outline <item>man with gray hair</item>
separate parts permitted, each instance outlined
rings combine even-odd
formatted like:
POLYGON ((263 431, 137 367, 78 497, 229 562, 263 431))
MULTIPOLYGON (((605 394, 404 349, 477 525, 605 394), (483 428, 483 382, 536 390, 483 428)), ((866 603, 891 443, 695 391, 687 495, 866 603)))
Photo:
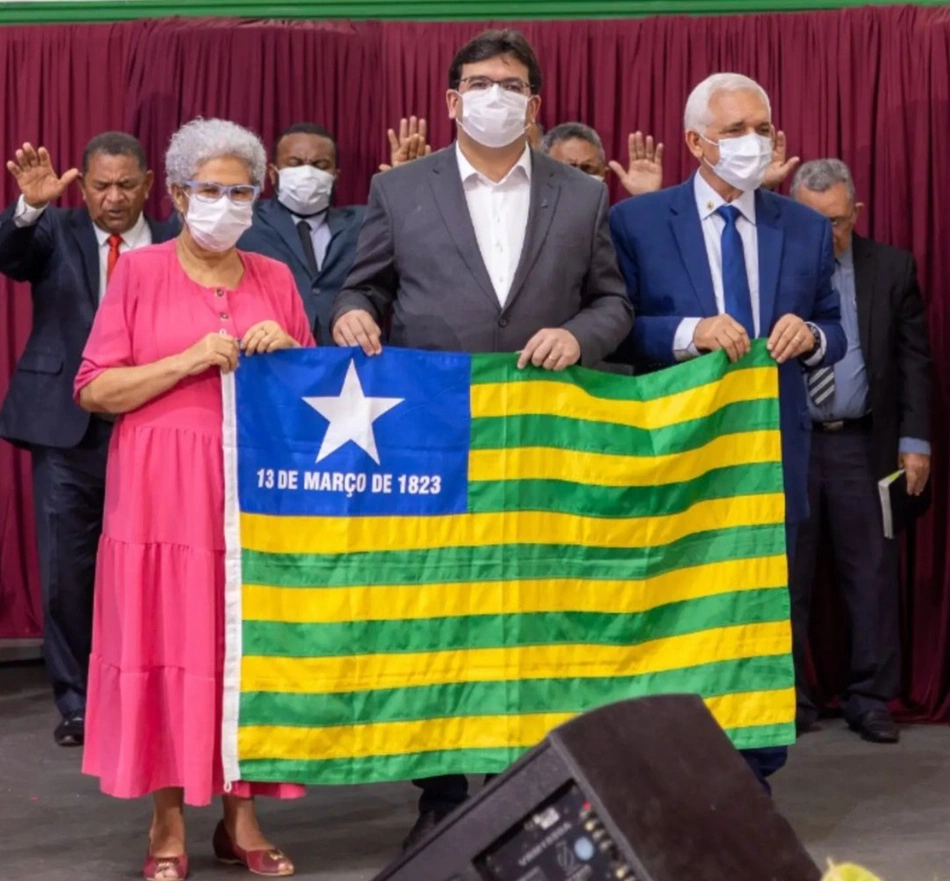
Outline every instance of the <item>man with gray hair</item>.
MULTIPOLYGON (((807 517, 808 412, 802 369, 830 365, 845 353, 845 337, 841 328, 837 295, 830 284, 834 264, 829 223, 803 206, 761 188, 773 154, 775 133, 768 96, 759 84, 742 74, 716 74, 699 84, 688 98, 684 116, 685 141, 699 168, 686 183, 620 203, 611 212, 610 227, 637 318, 631 336, 629 357, 640 370, 654 370, 713 351, 724 350, 733 362, 747 354, 753 339, 763 337, 779 371, 779 396, 789 558, 794 547, 797 525, 807 517)), ((745 751, 751 768, 763 779, 784 763, 785 748, 745 751)))
POLYGON ((807 371, 808 404, 814 430, 808 472, 810 517, 802 523, 790 579, 800 732, 812 728, 818 712, 808 692, 805 668, 810 607, 818 545, 823 534, 831 540, 839 586, 850 616, 851 634, 850 674, 843 698, 844 714, 850 726, 866 740, 878 743, 896 743, 900 734, 886 706, 899 687, 899 592, 896 541, 885 538, 877 482, 899 468, 905 469, 907 494, 920 497, 928 483, 930 459, 930 359, 925 313, 917 281, 915 260, 911 254, 857 235, 853 229, 864 206, 857 200, 850 169, 840 159, 820 159, 803 165, 793 180, 792 197, 830 219, 835 251, 834 288, 839 292, 847 352, 836 365, 807 371))
POLYGON ((663 144, 654 144, 653 137, 638 131, 628 136, 629 165, 625 170, 617 161, 607 162, 604 148, 600 137, 594 129, 580 122, 567 122, 559 125, 547 132, 541 142, 541 150, 553 158, 572 166, 601 181, 606 181, 608 171, 612 170, 626 191, 633 197, 662 188, 663 162, 663 144))

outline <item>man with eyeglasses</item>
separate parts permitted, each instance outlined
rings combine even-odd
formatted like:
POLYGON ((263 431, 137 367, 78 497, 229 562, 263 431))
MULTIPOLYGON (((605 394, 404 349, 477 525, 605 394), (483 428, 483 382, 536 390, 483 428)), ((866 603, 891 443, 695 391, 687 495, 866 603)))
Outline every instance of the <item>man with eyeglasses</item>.
MULTIPOLYGON (((333 334, 337 345, 360 346, 369 356, 381 352, 381 322, 392 311, 391 345, 461 352, 509 352, 520 368, 530 363, 549 370, 562 370, 576 363, 595 368, 622 342, 632 325, 632 312, 617 265, 607 226, 607 189, 582 173, 529 148, 526 129, 538 117, 541 72, 533 51, 522 35, 509 29, 482 33, 460 50, 450 66, 446 98, 449 117, 458 123, 456 144, 374 178, 355 264, 335 304, 333 334)), ((420 817, 407 840, 407 846, 420 839, 467 796, 467 782, 461 774, 421 781, 420 817)))
POLYGON ((801 526, 790 580, 798 699, 797 728, 804 733, 813 728, 819 713, 809 693, 806 674, 809 617, 818 545, 823 534, 831 540, 839 588, 849 612, 851 641, 849 676, 843 697, 843 710, 850 727, 871 743, 897 743, 900 733, 886 705, 898 692, 900 659, 898 551, 895 541, 884 536, 877 482, 900 468, 905 469, 907 492, 916 497, 925 491, 930 471, 930 431, 931 367, 926 320, 913 255, 853 233, 864 204, 857 202, 851 172, 840 159, 821 159, 803 164, 793 180, 792 197, 830 219, 835 253, 834 287, 839 293, 848 352, 833 368, 808 371, 806 378, 813 431, 808 476, 811 515, 801 526))
POLYGON ((604 148, 600 137, 594 129, 580 122, 563 123, 548 131, 543 137, 541 149, 553 158, 572 166, 602 182, 606 180, 609 171, 613 171, 628 194, 635 196, 662 188, 663 168, 663 144, 654 144, 654 138, 639 131, 629 135, 628 142, 629 161, 626 170, 616 161, 607 162, 604 148))
POLYGON ((37 539, 44 607, 44 655, 61 720, 54 734, 57 744, 71 746, 83 744, 87 672, 91 638, 95 560, 102 523, 106 453, 113 424, 78 407, 73 401, 73 383, 92 322, 118 258, 127 251, 172 238, 176 225, 155 223, 142 213, 154 180, 140 143, 129 134, 108 131, 93 138, 84 149, 81 171, 73 168, 60 177, 54 170, 47 149, 26 143, 6 165, 18 184, 21 196, 0 217, 0 271, 13 280, 31 284, 34 324, 0 412, 0 437, 31 452, 37 539), (63 209, 51 205, 77 180, 85 203, 83 208, 63 209))

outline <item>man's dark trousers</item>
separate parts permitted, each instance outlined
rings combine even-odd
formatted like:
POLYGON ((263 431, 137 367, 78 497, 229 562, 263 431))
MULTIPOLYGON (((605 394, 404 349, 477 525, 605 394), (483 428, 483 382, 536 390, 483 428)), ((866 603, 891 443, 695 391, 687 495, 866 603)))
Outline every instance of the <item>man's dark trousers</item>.
POLYGON ((871 417, 846 423, 839 431, 815 430, 812 440, 809 479, 810 518, 801 525, 796 556, 790 579, 791 587, 799 720, 813 722, 818 711, 802 684, 807 682, 805 667, 811 604, 820 539, 826 533, 833 549, 838 588, 847 608, 851 626, 850 677, 844 696, 843 711, 848 722, 855 725, 864 713, 886 704, 898 691, 900 671, 898 563, 896 541, 884 538, 880 501, 873 467, 871 417))
POLYGON ((101 534, 107 451, 112 424, 94 416, 79 446, 64 449, 40 446, 31 447, 37 541, 44 606, 44 652, 47 671, 53 686, 57 708, 64 717, 84 711, 92 629, 95 566, 99 539, 101 534))

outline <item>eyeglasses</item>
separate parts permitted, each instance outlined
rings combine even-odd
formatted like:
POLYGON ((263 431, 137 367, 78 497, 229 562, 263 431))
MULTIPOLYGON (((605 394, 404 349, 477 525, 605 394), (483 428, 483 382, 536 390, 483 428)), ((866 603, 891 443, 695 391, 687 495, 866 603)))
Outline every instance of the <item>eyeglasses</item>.
POLYGON ((234 204, 244 204, 252 202, 257 198, 261 190, 261 186, 248 184, 222 185, 212 181, 186 181, 186 186, 196 199, 203 202, 213 203, 225 196, 234 204))
POLYGON ((846 216, 829 218, 831 225, 834 230, 839 230, 845 228, 846 226, 854 221, 854 212, 846 216))
POLYGON ((525 94, 530 92, 530 85, 519 78, 507 78, 500 80, 496 80, 486 76, 471 76, 460 79, 460 84, 466 84, 469 91, 487 90, 497 83, 503 91, 521 94, 525 94))

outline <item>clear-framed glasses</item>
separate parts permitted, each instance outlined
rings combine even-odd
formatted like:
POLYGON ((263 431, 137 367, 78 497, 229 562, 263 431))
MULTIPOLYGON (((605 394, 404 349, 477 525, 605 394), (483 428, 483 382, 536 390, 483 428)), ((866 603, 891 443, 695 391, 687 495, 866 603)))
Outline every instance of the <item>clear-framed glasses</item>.
POLYGON ((257 185, 247 184, 225 185, 207 181, 196 181, 192 180, 186 182, 186 186, 196 199, 203 202, 213 203, 226 196, 233 204, 245 204, 254 202, 260 193, 261 187, 257 185))
POLYGON ((497 84, 505 91, 524 95, 530 93, 530 85, 519 78, 515 77, 496 80, 486 76, 471 76, 460 79, 460 84, 466 84, 468 90, 473 91, 486 90, 497 84))

